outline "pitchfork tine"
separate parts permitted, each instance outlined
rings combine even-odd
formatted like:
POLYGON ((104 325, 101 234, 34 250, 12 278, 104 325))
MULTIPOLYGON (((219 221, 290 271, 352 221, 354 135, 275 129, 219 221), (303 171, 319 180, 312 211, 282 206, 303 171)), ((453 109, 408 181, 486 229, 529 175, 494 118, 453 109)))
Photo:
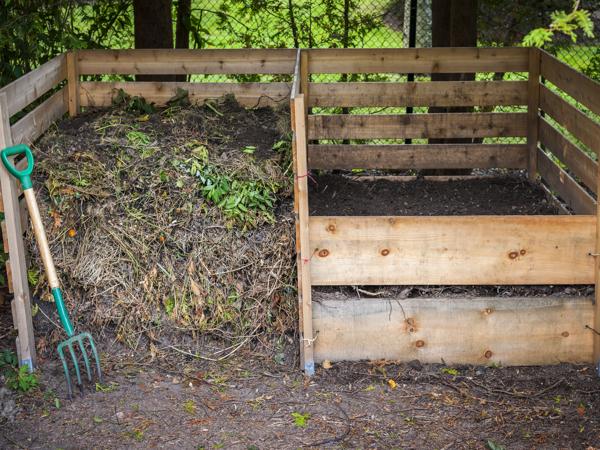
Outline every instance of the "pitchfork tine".
POLYGON ((70 400, 72 397, 72 387, 70 375, 68 365, 65 358, 64 354, 63 347, 59 345, 58 350, 59 356, 61 360, 67 383, 68 397, 70 400))
POLYGON ((94 358, 99 382, 102 383, 102 374, 101 370, 100 361, 94 341, 91 335, 87 332, 83 334, 88 338, 90 345, 94 358))
POLYGON ((69 342, 68 345, 69 350, 73 363, 76 374, 78 384, 80 391, 82 388, 82 383, 80 371, 78 364, 77 358, 75 353, 71 342, 69 342))
POLYGON ((89 360, 85 346, 82 340, 78 340, 79 347, 83 357, 88 379, 88 381, 92 382, 92 373, 90 365, 89 360))

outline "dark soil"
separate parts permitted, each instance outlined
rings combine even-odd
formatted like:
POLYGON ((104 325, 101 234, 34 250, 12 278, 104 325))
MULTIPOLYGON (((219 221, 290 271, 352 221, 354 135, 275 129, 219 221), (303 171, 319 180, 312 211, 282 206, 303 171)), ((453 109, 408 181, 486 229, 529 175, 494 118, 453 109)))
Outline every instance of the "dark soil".
POLYGON ((435 181, 424 179, 403 182, 384 180, 371 181, 345 175, 329 175, 313 176, 309 182, 309 205, 311 215, 404 215, 421 216, 444 215, 551 215, 559 213, 557 208, 549 202, 544 191, 539 187, 518 174, 511 174, 465 180, 435 181))
POLYGON ((250 352, 221 364, 185 361, 176 365, 114 354, 105 364, 106 380, 97 392, 75 397, 72 401, 64 399, 61 373, 57 367, 43 364, 42 389, 19 398, 21 411, 13 424, 5 423, 0 431, 0 448, 60 448, 294 449, 301 448, 505 449, 592 449, 600 443, 600 383, 592 367, 568 365, 549 367, 498 368, 468 366, 449 368, 439 365, 423 365, 416 361, 406 364, 383 363, 340 363, 327 370, 318 367, 316 377, 305 379, 298 371, 272 362, 256 361, 250 352))

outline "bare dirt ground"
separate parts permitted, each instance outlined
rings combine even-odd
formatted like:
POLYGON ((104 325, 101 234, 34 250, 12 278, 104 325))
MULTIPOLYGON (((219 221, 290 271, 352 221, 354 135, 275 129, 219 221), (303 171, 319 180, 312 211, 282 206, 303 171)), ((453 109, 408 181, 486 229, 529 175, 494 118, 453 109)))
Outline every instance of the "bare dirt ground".
POLYGON ((51 359, 42 363, 41 386, 37 391, 18 398, 19 412, 14 423, 3 423, 0 430, 0 448, 70 448, 284 449, 307 448, 500 449, 590 449, 600 446, 600 383, 592 367, 570 365, 516 368, 422 365, 417 361, 407 364, 376 362, 334 364, 328 371, 320 367, 313 378, 306 378, 289 363, 282 365, 247 352, 220 364, 188 359, 175 364, 136 359, 130 354, 105 356, 104 367, 106 374, 103 384, 70 401, 65 398, 62 373, 51 359))

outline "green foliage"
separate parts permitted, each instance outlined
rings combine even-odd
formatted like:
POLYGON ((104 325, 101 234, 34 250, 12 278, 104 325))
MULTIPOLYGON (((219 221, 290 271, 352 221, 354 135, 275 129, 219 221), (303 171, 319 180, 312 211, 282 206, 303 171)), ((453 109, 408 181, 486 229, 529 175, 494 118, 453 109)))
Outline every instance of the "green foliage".
POLYGON ((587 10, 579 9, 579 0, 575 0, 573 10, 569 13, 562 11, 556 11, 551 14, 552 23, 546 28, 536 28, 526 35, 523 40, 523 45, 528 46, 542 47, 546 44, 552 42, 555 33, 560 33, 569 37, 574 44, 577 40, 577 31, 581 30, 585 36, 593 39, 594 35, 593 31, 594 25, 591 19, 590 14, 587 10))
POLYGON ((29 368, 25 365, 18 367, 18 360, 16 354, 9 350, 5 350, 0 353, 0 370, 4 376, 8 387, 13 390, 23 392, 29 392, 38 386, 38 379, 36 373, 29 373, 29 368))
POLYGON ((454 376, 457 376, 459 373, 457 369, 453 368, 445 367, 446 368, 442 368, 441 371, 442 373, 454 376))
POLYGON ((119 89, 116 94, 112 101, 114 106, 121 107, 125 110, 131 113, 138 114, 153 114, 156 110, 153 103, 149 103, 142 97, 137 96, 133 96, 133 97, 126 93, 123 89, 119 89))
POLYGON ((204 197, 213 203, 222 211, 225 216, 244 228, 252 228, 262 223, 270 223, 274 221, 273 209, 275 202, 275 194, 280 188, 279 184, 266 177, 262 179, 256 179, 248 178, 246 174, 225 171, 209 162, 206 147, 202 146, 196 149, 196 157, 188 161, 187 171, 199 181, 201 191, 204 197))
POLYGON ((291 415, 294 421, 294 425, 297 427, 301 428, 305 428, 310 417, 310 414, 306 413, 304 413, 292 412, 291 415))

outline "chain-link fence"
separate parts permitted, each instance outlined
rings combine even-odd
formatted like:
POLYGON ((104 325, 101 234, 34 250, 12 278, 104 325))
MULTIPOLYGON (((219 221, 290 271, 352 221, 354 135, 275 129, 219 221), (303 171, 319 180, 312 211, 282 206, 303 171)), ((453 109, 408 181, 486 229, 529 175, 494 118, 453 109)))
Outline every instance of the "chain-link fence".
MULTIPOLYGON (((194 48, 277 47, 313 47, 344 48, 429 47, 432 43, 432 0, 255 0, 251 1, 205 0, 192 3, 191 30, 191 43, 194 48)), ((567 10, 572 7, 570 0, 551 0, 543 3, 535 2, 480 0, 477 13, 479 42, 480 46, 495 46, 518 45, 525 34, 533 28, 548 25, 552 11, 559 9, 567 10)), ((595 78, 600 79, 600 50, 598 40, 590 39, 578 41, 582 45, 575 45, 570 41, 559 37, 549 50, 567 63, 595 78)), ((591 11, 592 17, 600 30, 599 0, 586 0, 581 6, 591 11)))

